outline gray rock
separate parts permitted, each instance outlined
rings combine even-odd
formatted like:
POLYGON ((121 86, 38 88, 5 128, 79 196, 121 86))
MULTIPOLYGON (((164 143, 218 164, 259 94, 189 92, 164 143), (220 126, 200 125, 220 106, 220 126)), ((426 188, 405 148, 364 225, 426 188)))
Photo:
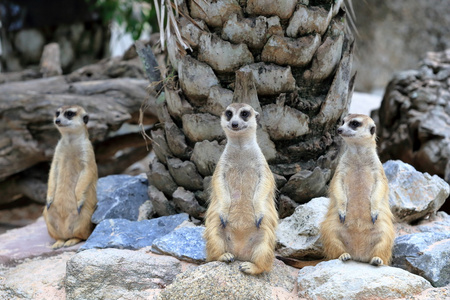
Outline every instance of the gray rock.
POLYGON ((420 219, 428 215, 433 214, 443 205, 450 192, 449 185, 442 179, 435 175, 432 176, 427 173, 422 173, 415 170, 412 166, 397 160, 398 161, 389 161, 383 164, 384 169, 389 182, 390 193, 389 198, 391 209, 396 218, 401 222, 406 222, 410 223, 420 219))
POLYGON ((421 276, 430 281, 433 286, 438 287, 447 286, 450 282, 450 232, 444 232, 437 233, 433 232, 428 232, 426 233, 419 233, 400 236, 395 239, 393 251, 393 266, 399 267, 421 276))
POLYGON ((302 36, 313 33, 318 33, 321 35, 323 35, 327 29, 332 17, 332 10, 328 11, 321 7, 316 6, 310 7, 303 5, 299 5, 293 16, 290 20, 289 24, 286 30, 286 35, 294 38, 298 36, 302 36))
POLYGON ((171 89, 166 88, 165 91, 166 101, 168 110, 170 113, 170 115, 177 119, 181 119, 182 114, 188 114, 193 112, 193 109, 189 102, 184 99, 181 98, 178 91, 175 91, 171 89))
POLYGON ((14 43, 18 51, 31 62, 38 63, 41 56, 43 47, 45 43, 45 39, 42 33, 36 29, 21 29, 15 37, 14 43))
POLYGON ((222 32, 222 38, 236 44, 244 43, 250 48, 257 49, 261 49, 266 42, 268 37, 267 33, 268 29, 267 19, 262 16, 255 18, 245 18, 241 19, 236 15, 232 15, 225 23, 222 32))
POLYGON ((155 213, 155 208, 154 210, 153 204, 151 200, 146 200, 139 208, 139 212, 137 221, 148 220, 152 218, 155 213))
POLYGON ((279 95, 281 93, 293 92, 295 88, 295 80, 292 74, 290 66, 284 67, 273 64, 255 63, 244 66, 238 70, 244 72, 252 72, 255 85, 258 95, 269 96, 279 95))
POLYGON ((159 254, 171 255, 181 260, 196 263, 204 263, 206 260, 206 244, 203 238, 204 227, 183 227, 155 240, 152 245, 152 252, 159 254))
POLYGON ((248 0, 246 10, 248 14, 253 15, 259 15, 270 16, 275 15, 283 19, 289 19, 292 15, 294 11, 297 1, 295 0, 278 1, 266 0, 248 0))
POLYGON ((309 257, 314 258, 323 257, 322 251, 323 251, 319 236, 320 224, 323 220, 328 209, 329 199, 323 197, 321 198, 316 198, 305 204, 297 206, 294 213, 290 216, 280 221, 276 231, 277 239, 277 251, 281 256, 286 257, 298 258, 309 257))
POLYGON ((166 216, 175 214, 176 212, 171 202, 169 202, 165 195, 154 186, 150 185, 148 188, 148 193, 150 200, 152 203, 154 211, 160 216, 166 216))
POLYGON ((194 49, 196 49, 197 48, 199 43, 200 37, 206 30, 207 32, 207 27, 206 23, 202 20, 195 20, 196 24, 194 24, 189 20, 185 19, 187 18, 182 17, 180 22, 181 26, 181 35, 186 42, 194 49))
POLYGON ((149 165, 149 171, 147 174, 149 185, 154 185, 158 190, 162 191, 165 195, 170 197, 177 188, 178 187, 171 176, 169 172, 164 165, 156 160, 153 160, 149 165))
POLYGON ((167 157, 171 156, 173 155, 170 150, 167 143, 165 136, 164 130, 162 129, 156 129, 158 130, 153 130, 151 131, 152 143, 152 148, 154 151, 159 160, 165 164, 167 163, 167 157))
POLYGON ((144 247, 151 246, 154 240, 169 233, 184 221, 188 220, 189 216, 183 213, 178 215, 165 216, 149 220, 137 221, 134 222, 123 219, 111 219, 105 220, 98 225, 83 246, 79 250, 111 248, 126 249, 139 249, 144 247))
POLYGON ((345 263, 338 260, 331 260, 319 264, 314 267, 306 267, 300 270, 298 276, 298 297, 317 300, 322 299, 385 299, 402 298, 406 295, 412 295, 417 294, 431 287, 430 283, 423 278, 398 268, 385 266, 377 267, 367 264, 350 261, 345 263))
POLYGON ((289 65, 295 67, 303 67, 310 63, 311 59, 321 43, 321 35, 315 34, 296 39, 279 36, 272 36, 266 44, 261 55, 261 60, 265 62, 274 63, 280 65, 289 65))
POLYGON ((99 179, 97 185, 97 196, 98 200, 97 207, 92 217, 92 222, 97 225, 105 219, 118 218, 136 221, 139 214, 139 208, 143 203, 149 199, 147 192, 148 182, 147 178, 144 173, 138 176, 122 175, 112 175, 105 177, 99 179))
POLYGON ((203 108, 207 113, 220 117, 225 110, 232 102, 233 97, 233 93, 231 90, 223 88, 219 86, 212 86, 206 104, 203 108))
POLYGON ((277 104, 269 104, 263 107, 263 115, 264 123, 272 140, 288 140, 295 139, 310 132, 309 127, 309 117, 301 112, 288 106, 284 105, 284 101, 278 101, 277 104))
POLYGON ((197 190, 202 189, 203 185, 203 179, 199 173, 198 173, 194 163, 190 161, 182 161, 177 158, 171 158, 167 160, 169 172, 177 184, 187 189, 192 190, 197 190))
POLYGON ((67 299, 152 299, 156 294, 154 290, 159 290, 170 284, 174 280, 176 275, 181 272, 181 264, 177 259, 165 256, 155 256, 136 251, 112 249, 105 249, 103 250, 89 250, 79 253, 70 259, 67 264, 67 272, 65 282, 65 286, 67 299))
POLYGON ((190 141, 197 142, 205 140, 220 140, 225 137, 224 133, 220 125, 220 118, 207 113, 203 114, 187 114, 182 116, 183 130, 186 136, 188 137, 190 141))
POLYGON ((190 13, 191 17, 200 19, 205 21, 209 26, 216 27, 221 27, 226 20, 233 14, 237 14, 242 15, 242 11, 240 6, 238 2, 234 0, 209 0, 201 1, 189 0, 190 13))
POLYGON ((323 196, 327 193, 327 188, 326 184, 330 179, 331 173, 329 169, 323 169, 316 167, 313 171, 305 170, 300 171, 292 176, 289 180, 281 190, 280 192, 286 195, 296 202, 299 203, 306 203, 315 196, 323 196))
POLYGON ((269 163, 273 161, 276 157, 277 152, 276 149, 274 142, 271 140, 269 135, 265 128, 261 127, 263 126, 258 126, 256 134, 257 134, 257 139, 258 145, 259 145, 264 156, 269 163))
POLYGON ((295 278, 292 274, 294 270, 279 261, 275 260, 274 267, 272 271, 267 274, 255 276, 249 276, 238 270, 241 262, 236 262, 229 264, 218 262, 213 262, 202 265, 194 269, 189 270, 178 276, 174 282, 161 292, 157 299, 163 300, 176 299, 189 299, 189 298, 201 300, 213 299, 218 300, 241 299, 294 299, 295 295, 292 294, 295 284, 295 278), (280 298, 273 298, 275 294, 280 298))
POLYGON ((295 209, 295 208, 300 205, 285 195, 280 195, 279 199, 278 200, 278 210, 279 218, 282 219, 292 215, 294 213, 295 209))
POLYGON ((168 146, 172 153, 177 157, 184 159, 189 159, 190 155, 191 155, 192 149, 186 144, 186 140, 185 136, 181 130, 172 120, 168 121, 166 120, 164 123, 165 130, 167 142, 168 142, 168 146))
POLYGON ((254 59, 246 44, 232 44, 229 42, 223 40, 213 34, 203 34, 200 38, 198 59, 206 63, 219 73, 228 73, 236 71, 241 66, 245 64, 253 63, 254 59))
POLYGON ((203 176, 208 176, 212 175, 218 162, 221 155, 224 149, 224 146, 218 144, 217 140, 212 142, 206 140, 205 141, 199 142, 195 144, 191 159, 195 164, 199 172, 203 176))
POLYGON ((203 62, 198 61, 190 56, 186 54, 178 64, 178 75, 181 87, 184 93, 188 98, 197 103, 201 104, 205 100, 206 100, 209 94, 209 90, 211 87, 219 84, 218 79, 209 65, 203 62))
POLYGON ((176 207, 180 211, 185 212, 192 216, 196 218, 203 218, 205 212, 205 208, 200 205, 197 200, 194 193, 186 190, 182 187, 178 187, 178 189, 174 192, 172 200, 176 207))

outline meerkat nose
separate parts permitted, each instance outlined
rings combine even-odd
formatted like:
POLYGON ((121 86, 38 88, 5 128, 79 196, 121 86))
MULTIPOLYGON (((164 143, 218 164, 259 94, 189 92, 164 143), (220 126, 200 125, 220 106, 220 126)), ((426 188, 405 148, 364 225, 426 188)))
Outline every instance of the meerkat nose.
POLYGON ((232 128, 238 128, 238 124, 239 126, 238 122, 232 122, 231 126, 232 124, 232 128))
POLYGON ((343 133, 343 129, 342 128, 338 128, 337 131, 338 134, 342 134, 343 133))
POLYGON ((55 122, 55 124, 59 125, 61 123, 60 119, 56 119, 55 122))

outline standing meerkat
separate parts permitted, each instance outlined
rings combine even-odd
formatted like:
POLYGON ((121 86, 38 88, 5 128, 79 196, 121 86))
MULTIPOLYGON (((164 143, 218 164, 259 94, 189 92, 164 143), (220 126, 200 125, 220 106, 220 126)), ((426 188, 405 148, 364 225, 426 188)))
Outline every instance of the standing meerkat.
POLYGON ((376 151, 376 127, 373 120, 369 116, 358 114, 350 114, 344 120, 343 124, 337 131, 342 137, 346 144, 346 149, 339 161, 337 168, 329 187, 330 203, 328 211, 320 229, 324 252, 328 259, 334 259, 338 258, 343 262, 351 259, 376 265, 389 264, 391 259, 393 243, 395 235, 393 224, 393 216, 389 206, 388 193, 388 182, 376 151))
POLYGON ((91 218, 97 204, 96 187, 98 176, 93 148, 89 138, 86 124, 90 118, 82 107, 74 105, 61 107, 55 112, 54 123, 61 134, 61 138, 56 147, 50 170, 48 183, 47 202, 43 214, 46 222, 49 235, 56 240, 52 247, 54 249, 71 246, 87 239, 93 230, 91 218))
POLYGON ((254 275, 271 270, 273 264, 275 243, 276 239, 275 231, 278 221, 278 216, 275 206, 275 195, 276 187, 273 175, 257 142, 256 134, 258 114, 250 105, 239 103, 230 104, 221 117, 221 125, 227 137, 227 143, 214 172, 211 184, 211 197, 206 216, 204 237, 206 242, 207 261, 217 260, 230 263, 236 259, 244 261, 240 266, 240 270, 245 273, 254 275))

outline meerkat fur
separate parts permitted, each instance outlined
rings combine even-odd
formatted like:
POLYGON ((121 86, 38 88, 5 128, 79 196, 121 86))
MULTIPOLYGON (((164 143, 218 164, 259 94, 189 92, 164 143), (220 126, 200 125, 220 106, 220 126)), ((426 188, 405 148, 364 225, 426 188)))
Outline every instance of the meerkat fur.
POLYGON ((353 260, 364 262, 368 262, 373 265, 389 264, 391 259, 393 242, 395 237, 392 214, 389 206, 388 195, 388 182, 376 151, 376 128, 372 119, 366 115, 352 114, 344 118, 342 126, 338 128, 338 133, 344 139, 346 148, 338 163, 338 165, 329 187, 330 205, 324 221, 321 225, 320 232, 325 254, 328 259, 353 260))
POLYGON ((88 135, 87 127, 88 115, 82 107, 74 105, 70 106, 63 106, 58 109, 54 117, 54 124, 62 135, 56 147, 49 174, 48 184, 47 201, 43 214, 46 222, 49 235, 56 240, 52 247, 54 249, 71 246, 87 239, 93 230, 91 218, 97 204, 96 187, 98 177, 94 151, 88 135))
POLYGON ((214 172, 211 185, 211 197, 205 220, 206 228, 204 234, 206 242, 207 261, 216 261, 231 262, 236 259, 244 262, 240 266, 240 270, 245 273, 254 275, 270 271, 273 264, 275 243, 276 239, 275 230, 278 223, 278 215, 275 205, 275 199, 276 187, 273 175, 257 142, 256 135, 258 113, 249 104, 235 103, 227 107, 221 118, 221 125, 227 136, 227 143, 214 172))

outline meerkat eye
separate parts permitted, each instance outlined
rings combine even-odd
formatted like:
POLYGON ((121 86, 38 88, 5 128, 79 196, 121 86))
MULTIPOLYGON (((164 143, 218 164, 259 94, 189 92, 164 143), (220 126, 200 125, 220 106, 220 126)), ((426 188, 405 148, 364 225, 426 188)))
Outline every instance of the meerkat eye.
POLYGON ((243 110, 245 111, 243 111, 240 113, 241 117, 245 119, 246 118, 248 118, 250 114, 249 111, 243 110))
POLYGON ((60 113, 59 111, 56 111, 55 116, 58 117, 59 117, 60 113))
POLYGON ((72 111, 67 111, 65 114, 66 117, 70 119, 71 118, 74 116, 75 116, 76 113, 72 111))
POLYGON ((354 120, 350 122, 350 126, 353 128, 356 128, 360 126, 361 124, 361 123, 355 120, 354 120))
POLYGON ((228 111, 225 111, 225 116, 226 116, 229 121, 233 115, 233 114, 230 110, 226 110, 228 111))

